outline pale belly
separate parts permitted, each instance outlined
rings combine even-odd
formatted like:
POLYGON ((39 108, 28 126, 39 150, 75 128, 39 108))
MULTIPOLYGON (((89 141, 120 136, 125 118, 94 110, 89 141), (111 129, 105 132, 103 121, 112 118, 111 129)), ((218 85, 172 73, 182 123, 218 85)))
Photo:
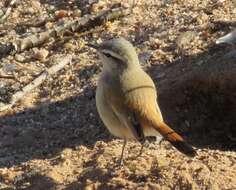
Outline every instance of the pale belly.
MULTIPOLYGON (((110 112, 109 114, 104 117, 104 113, 103 115, 102 112, 100 116, 104 124, 111 134, 117 137, 122 138, 133 140, 135 140, 135 138, 131 130, 121 123, 120 120, 114 117, 113 113, 110 112)), ((146 127, 144 131, 144 135, 147 136, 160 136, 160 134, 153 128, 152 127, 148 128, 146 127)))
MULTIPOLYGON (((108 103, 98 94, 99 92, 96 95, 96 104, 99 115, 104 124, 111 134, 117 137, 122 138, 130 139, 134 140, 135 138, 133 134, 131 129, 124 124, 117 114, 115 114, 111 107, 109 103, 108 103)), ((144 131, 144 135, 147 136, 160 136, 160 135, 154 128, 150 127, 145 127, 144 131)))
POLYGON ((96 104, 99 115, 105 126, 109 131, 112 135, 117 136, 115 137, 130 139, 135 139, 135 137, 133 135, 131 130, 124 125, 113 111, 110 106, 110 105, 105 102, 104 102, 99 99, 98 101, 97 95, 96 97, 96 104), (99 101, 99 103, 97 102, 99 101))

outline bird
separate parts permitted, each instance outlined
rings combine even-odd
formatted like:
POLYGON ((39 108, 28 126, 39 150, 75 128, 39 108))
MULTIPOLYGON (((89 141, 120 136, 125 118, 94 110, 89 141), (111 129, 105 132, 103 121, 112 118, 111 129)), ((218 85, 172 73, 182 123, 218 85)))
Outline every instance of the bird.
POLYGON ((143 70, 139 62, 138 56, 134 47, 129 41, 121 37, 117 37, 103 42, 99 44, 89 44, 89 46, 97 50, 98 54, 103 66, 98 80, 96 92, 96 106, 100 117, 106 127, 112 135, 124 139, 121 155, 118 163, 123 163, 124 150, 128 140, 137 140, 143 145, 147 136, 161 136, 168 141, 178 150, 182 153, 190 157, 194 157, 197 153, 195 149, 190 145, 178 134, 165 123, 159 106, 157 102, 157 90, 153 81, 149 75, 143 70))

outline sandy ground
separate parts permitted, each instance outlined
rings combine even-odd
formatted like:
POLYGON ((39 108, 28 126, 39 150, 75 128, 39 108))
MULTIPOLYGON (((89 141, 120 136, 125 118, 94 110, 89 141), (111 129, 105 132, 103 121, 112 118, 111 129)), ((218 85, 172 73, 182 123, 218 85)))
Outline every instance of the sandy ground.
MULTIPOLYGON (((47 190, 54 189, 72 190, 83 189, 147 189, 174 189, 231 190, 236 189, 236 166, 235 139, 226 137, 223 141, 217 136, 223 132, 204 131, 197 136, 187 129, 196 125, 204 126, 202 118, 210 116, 203 113, 194 112, 188 113, 188 109, 198 105, 198 98, 192 103, 175 108, 171 111, 165 111, 164 116, 169 123, 176 124, 173 120, 177 119, 179 125, 174 127, 198 150, 198 156, 193 159, 188 158, 178 152, 167 142, 160 144, 154 139, 150 140, 149 146, 145 147, 142 155, 137 157, 140 147, 139 142, 129 142, 125 152, 125 162, 123 167, 117 167, 117 161, 121 153, 122 141, 111 136, 100 121, 95 106, 95 89, 101 66, 96 53, 85 45, 88 42, 97 42, 117 36, 123 36, 134 44, 144 67, 151 73, 157 85, 159 77, 166 78, 158 69, 185 62, 202 61, 233 47, 221 46, 209 52, 209 48, 217 38, 230 31, 232 27, 226 24, 219 27, 216 23, 223 21, 227 23, 236 20, 236 1, 198 0, 189 1, 179 0, 155 0, 139 0, 131 16, 107 24, 98 30, 77 39, 73 37, 63 44, 64 35, 55 40, 52 39, 42 46, 13 56, 8 56, 1 59, 0 73, 14 72, 18 80, 1 79, 0 84, 1 101, 7 101, 8 93, 18 90, 30 81, 43 69, 52 65, 55 59, 70 54, 77 55, 72 63, 46 81, 11 109, 0 113, 0 189, 8 190, 19 189, 47 190), (35 60, 35 54, 41 49, 47 50, 49 54, 44 60, 35 60), (184 113, 181 118, 179 113, 184 113)), ((1 26, 0 42, 7 42, 31 33, 43 31, 55 25, 80 16, 80 10, 84 10, 82 14, 93 13, 110 6, 114 1, 101 1, 86 10, 84 9, 86 1, 77 1, 21 0, 14 6, 8 19, 1 26), (40 26, 31 26, 26 23, 34 23, 40 19, 49 20, 40 26), (65 10, 68 15, 62 18, 54 19, 59 10, 65 10)), ((3 0, 0 6, 5 7, 3 0)))

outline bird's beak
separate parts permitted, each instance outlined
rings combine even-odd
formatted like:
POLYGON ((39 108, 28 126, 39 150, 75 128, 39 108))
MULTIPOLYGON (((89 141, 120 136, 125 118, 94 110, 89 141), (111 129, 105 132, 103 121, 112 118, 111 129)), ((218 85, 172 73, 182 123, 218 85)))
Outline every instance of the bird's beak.
POLYGON ((95 44, 90 44, 92 43, 86 45, 88 46, 99 51, 100 47, 99 49, 99 45, 95 44))

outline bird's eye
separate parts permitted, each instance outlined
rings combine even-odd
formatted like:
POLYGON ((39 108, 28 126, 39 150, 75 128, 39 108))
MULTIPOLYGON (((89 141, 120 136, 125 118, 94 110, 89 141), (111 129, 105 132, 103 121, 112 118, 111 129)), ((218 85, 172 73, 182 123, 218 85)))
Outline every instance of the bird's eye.
POLYGON ((108 58, 115 60, 116 62, 120 62, 121 60, 117 57, 111 53, 107 52, 102 52, 103 54, 104 55, 108 58))
POLYGON ((112 57, 109 53, 103 53, 105 56, 109 58, 112 57))

